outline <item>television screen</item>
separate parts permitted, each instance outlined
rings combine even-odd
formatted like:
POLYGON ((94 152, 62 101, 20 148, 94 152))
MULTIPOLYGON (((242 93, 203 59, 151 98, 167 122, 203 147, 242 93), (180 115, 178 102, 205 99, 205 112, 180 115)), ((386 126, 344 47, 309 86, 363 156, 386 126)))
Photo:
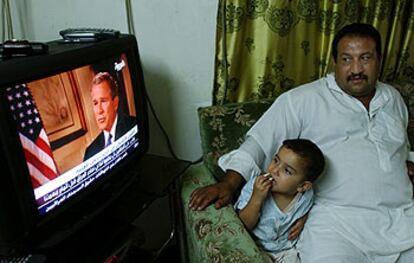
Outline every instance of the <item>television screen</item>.
POLYGON ((144 84, 135 36, 122 35, 118 38, 94 43, 74 44, 65 44, 58 41, 49 42, 49 54, 29 57, 0 60, 0 127, 0 164, 1 168, 0 203, 0 255, 11 254, 21 251, 31 252, 40 247, 58 242, 71 234, 72 229, 78 229, 80 225, 86 224, 115 199, 138 175, 133 169, 148 148, 148 126, 144 84))
POLYGON ((138 129, 135 110, 134 93, 131 81, 126 54, 121 55, 98 65, 102 67, 107 62, 106 68, 116 73, 112 74, 107 71, 97 72, 93 65, 88 65, 26 83, 19 84, 8 88, 5 93, 19 136, 30 176, 38 211, 43 215, 58 207, 72 196, 93 184, 98 178, 110 174, 110 170, 120 161, 125 158, 139 146, 138 129), (112 133, 116 137, 108 142, 104 140, 112 133), (114 91, 111 95, 111 86, 114 91))

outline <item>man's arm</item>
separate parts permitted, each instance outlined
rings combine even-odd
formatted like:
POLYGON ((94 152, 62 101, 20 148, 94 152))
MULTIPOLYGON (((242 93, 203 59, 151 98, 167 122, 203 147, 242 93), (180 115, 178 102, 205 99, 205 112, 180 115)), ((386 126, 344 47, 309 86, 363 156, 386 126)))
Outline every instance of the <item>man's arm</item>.
POLYGON ((260 168, 255 164, 262 162, 265 156, 258 143, 252 137, 247 137, 244 143, 240 146, 238 150, 229 153, 223 156, 219 160, 219 165, 226 173, 221 182, 203 187, 194 190, 190 197, 189 207, 194 210, 202 210, 209 205, 214 202, 215 207, 218 209, 228 204, 232 201, 234 192, 243 184, 245 183, 245 178, 240 174, 243 173, 249 175, 256 173, 260 173, 260 168))
POLYGON ((237 172, 232 170, 228 170, 222 181, 214 184, 199 188, 193 191, 190 198, 189 207, 193 210, 203 210, 209 205, 214 202, 214 204, 217 209, 229 204, 232 200, 233 195, 240 185, 245 182, 243 177, 237 172))

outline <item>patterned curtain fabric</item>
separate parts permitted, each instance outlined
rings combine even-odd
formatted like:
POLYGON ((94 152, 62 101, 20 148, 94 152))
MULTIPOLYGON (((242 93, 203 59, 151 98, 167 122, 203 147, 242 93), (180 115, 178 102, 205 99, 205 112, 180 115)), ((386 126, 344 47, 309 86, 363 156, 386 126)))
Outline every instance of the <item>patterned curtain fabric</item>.
POLYGON ((414 79, 414 5, 412 0, 220 0, 218 9, 216 47, 216 59, 213 98, 213 104, 222 104, 230 102, 238 102, 268 98, 272 98, 287 90, 299 85, 316 79, 332 71, 331 50, 330 46, 336 31, 345 25, 355 22, 370 23, 380 31, 383 43, 383 61, 380 79, 384 81, 395 81, 405 79, 414 79))

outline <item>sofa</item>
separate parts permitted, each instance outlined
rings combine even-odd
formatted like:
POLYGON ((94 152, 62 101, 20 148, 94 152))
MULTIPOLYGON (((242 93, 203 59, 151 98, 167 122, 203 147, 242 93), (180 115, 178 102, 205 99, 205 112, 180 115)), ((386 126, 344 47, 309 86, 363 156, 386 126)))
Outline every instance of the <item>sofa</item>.
MULTIPOLYGON (((180 193, 184 236, 184 254, 183 262, 213 262, 217 263, 224 262, 265 262, 257 246, 240 220, 231 205, 217 210, 213 205, 202 211, 192 211, 188 206, 190 195, 197 188, 215 183, 223 177, 225 173, 217 166, 217 161, 220 156, 238 147, 244 141, 244 136, 248 130, 271 104, 273 100, 268 99, 254 102, 231 103, 224 105, 211 106, 199 108, 198 113, 203 154, 203 163, 191 166, 182 176, 180 193)), ((391 84, 399 90, 408 107, 410 118, 408 132, 410 142, 414 142, 414 82, 406 81, 391 84)))

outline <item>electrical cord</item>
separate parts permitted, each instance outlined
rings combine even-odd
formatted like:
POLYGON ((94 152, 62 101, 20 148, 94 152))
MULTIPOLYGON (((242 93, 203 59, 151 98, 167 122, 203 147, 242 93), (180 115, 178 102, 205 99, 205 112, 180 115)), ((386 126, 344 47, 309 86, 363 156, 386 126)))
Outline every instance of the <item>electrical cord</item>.
MULTIPOLYGON (((144 91, 146 100, 150 108, 152 114, 165 139, 169 151, 173 158, 177 160, 183 161, 182 159, 177 156, 172 146, 172 144, 167 133, 157 115, 154 108, 152 103, 144 86, 144 91)), ((130 0, 125 0, 126 11, 127 15, 128 30, 129 34, 135 35, 132 7, 131 2, 130 0)), ((202 155, 201 157, 194 161, 189 161, 190 165, 199 163, 203 160, 202 155)))
POLYGON ((135 35, 135 32, 133 15, 131 1, 129 0, 125 0, 126 11, 128 27, 128 32, 131 34, 135 35))
POLYGON ((12 21, 11 15, 10 6, 9 0, 3 0, 2 2, 3 6, 2 13, 3 14, 2 21, 2 40, 4 41, 6 37, 6 32, 7 30, 8 38, 9 39, 13 39, 14 37, 12 21), (7 29, 6 27, 7 24, 7 29))
MULTIPOLYGON (((168 147, 169 151, 175 160, 182 160, 176 154, 172 146, 172 144, 167 133, 157 115, 154 108, 152 103, 146 91, 144 87, 144 89, 145 97, 150 108, 151 112, 153 116, 163 135, 168 147)), ((189 163, 191 164, 195 164, 199 163, 203 160, 202 155, 201 157, 194 161, 190 161, 189 163)))

